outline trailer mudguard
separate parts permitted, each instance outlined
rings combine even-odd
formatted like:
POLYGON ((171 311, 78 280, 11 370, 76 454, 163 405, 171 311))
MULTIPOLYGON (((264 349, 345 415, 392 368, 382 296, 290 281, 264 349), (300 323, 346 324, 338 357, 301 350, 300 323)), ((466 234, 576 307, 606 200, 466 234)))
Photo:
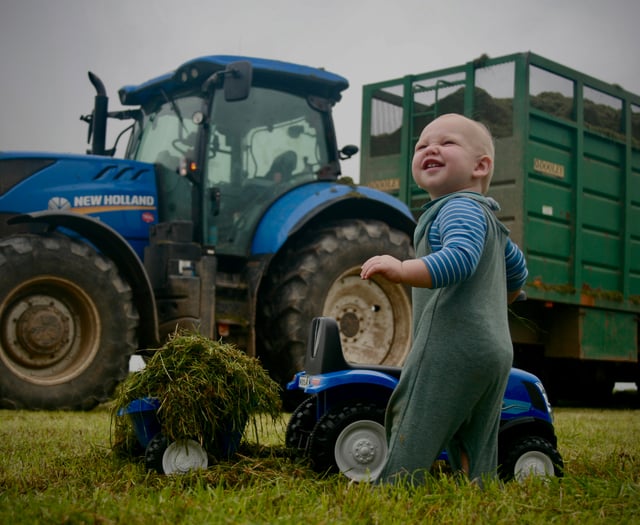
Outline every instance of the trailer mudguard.
POLYGON ((368 216, 383 220, 405 232, 412 233, 416 224, 408 207, 393 196, 368 187, 326 182, 314 182, 296 188, 285 194, 270 206, 258 224, 251 246, 251 255, 273 254, 278 251, 289 236, 304 226, 312 218, 331 208, 346 210, 346 216, 353 216, 361 218, 368 216))
POLYGON ((132 287, 134 300, 139 313, 141 330, 139 336, 139 348, 147 348, 157 346, 159 342, 158 327, 158 320, 154 295, 151 284, 141 261, 134 250, 120 234, 108 225, 89 216, 72 212, 56 211, 41 211, 14 216, 7 221, 10 225, 33 223, 44 223, 51 229, 62 228, 72 231, 87 241, 115 263, 132 287))
POLYGON ((365 369, 354 369, 309 376, 300 373, 296 378, 298 381, 298 388, 302 387, 301 382, 303 377, 308 377, 308 384, 303 387, 305 394, 317 394, 327 390, 346 385, 361 385, 364 387, 370 387, 374 385, 385 387, 392 391, 398 383, 397 379, 381 372, 365 369))

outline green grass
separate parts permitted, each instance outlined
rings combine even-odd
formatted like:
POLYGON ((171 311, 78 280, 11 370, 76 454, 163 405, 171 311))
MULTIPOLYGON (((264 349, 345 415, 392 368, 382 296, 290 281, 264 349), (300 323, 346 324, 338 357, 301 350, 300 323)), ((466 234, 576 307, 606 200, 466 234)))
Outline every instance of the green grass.
POLYGON ((110 408, 104 406, 88 413, 0 411, 0 524, 66 523, 130 524, 277 523, 334 524, 444 523, 465 524, 506 523, 617 523, 640 523, 640 410, 556 408, 556 429, 566 468, 565 478, 548 480, 531 479, 523 483, 492 484, 482 489, 444 476, 430 480, 426 486, 414 489, 403 487, 380 487, 350 483, 343 476, 318 476, 303 463, 290 458, 282 446, 286 416, 274 427, 267 418, 256 433, 250 429, 240 457, 214 465, 205 471, 179 476, 164 476, 147 472, 142 462, 115 456, 110 447, 110 408))

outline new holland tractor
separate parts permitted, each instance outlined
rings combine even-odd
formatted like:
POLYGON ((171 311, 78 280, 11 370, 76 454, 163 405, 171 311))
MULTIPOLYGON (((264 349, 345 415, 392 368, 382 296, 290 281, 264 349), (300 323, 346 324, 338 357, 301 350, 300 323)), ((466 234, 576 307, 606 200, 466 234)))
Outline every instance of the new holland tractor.
POLYGON ((188 61, 170 73, 118 90, 123 109, 109 111, 105 86, 95 74, 88 74, 96 91, 94 109, 82 119, 89 123, 90 150, 87 155, 0 152, 0 408, 88 409, 106 400, 129 371, 130 356, 150 352, 179 328, 190 328, 212 338, 231 342, 258 358, 283 387, 303 365, 310 323, 316 315, 336 318, 348 361, 400 366, 410 346, 410 298, 406 288, 380 280, 361 281, 358 268, 369 256, 383 252, 406 258, 412 251, 410 236, 415 224, 409 209, 396 198, 379 191, 340 180, 342 161, 358 152, 356 146, 338 148, 331 110, 349 84, 344 77, 320 69, 265 59, 225 56, 208 56, 188 61), (105 143, 108 118, 132 121, 124 158, 117 159, 105 143))

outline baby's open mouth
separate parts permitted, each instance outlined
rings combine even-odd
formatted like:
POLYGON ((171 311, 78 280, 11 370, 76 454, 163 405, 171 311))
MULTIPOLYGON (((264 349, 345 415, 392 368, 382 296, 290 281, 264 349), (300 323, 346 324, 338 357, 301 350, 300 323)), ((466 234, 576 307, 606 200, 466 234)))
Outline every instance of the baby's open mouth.
POLYGON ((433 160, 427 159, 422 164, 422 169, 428 169, 435 168, 443 166, 443 164, 439 162, 433 160))

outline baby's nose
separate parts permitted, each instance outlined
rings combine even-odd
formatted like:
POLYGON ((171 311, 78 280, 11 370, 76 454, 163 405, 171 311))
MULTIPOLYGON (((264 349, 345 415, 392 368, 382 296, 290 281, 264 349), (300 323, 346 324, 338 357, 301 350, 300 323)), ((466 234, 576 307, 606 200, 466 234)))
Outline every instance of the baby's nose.
POLYGON ((427 147, 425 149, 425 153, 430 154, 431 154, 438 151, 438 144, 434 143, 427 145, 427 147))

